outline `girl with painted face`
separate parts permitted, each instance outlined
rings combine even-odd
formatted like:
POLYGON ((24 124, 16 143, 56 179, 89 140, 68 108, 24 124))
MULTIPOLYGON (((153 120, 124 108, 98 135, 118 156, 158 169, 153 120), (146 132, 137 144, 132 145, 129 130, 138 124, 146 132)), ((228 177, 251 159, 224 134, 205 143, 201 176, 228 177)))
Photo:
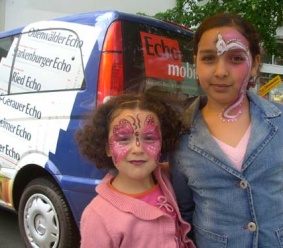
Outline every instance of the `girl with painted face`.
POLYGON ((194 40, 194 54, 196 70, 200 85, 205 92, 205 96, 201 96, 183 113, 183 132, 177 149, 170 156, 169 162, 171 169, 173 183, 181 213, 184 219, 192 224, 193 236, 196 246, 200 248, 216 248, 223 247, 228 248, 283 247, 283 197, 282 193, 283 183, 283 105, 270 102, 248 91, 250 80, 257 76, 260 62, 260 51, 258 35, 253 26, 239 15, 228 13, 222 13, 207 18, 197 29, 194 40))
POLYGON ((114 97, 96 109, 83 129, 77 132, 76 137, 83 155, 93 162, 99 169, 109 169, 108 173, 96 188, 97 195, 84 210, 81 220, 81 247, 127 248, 132 247, 138 248, 153 247, 171 248, 176 247, 195 247, 191 240, 186 237, 190 229, 190 225, 182 220, 176 203, 173 189, 168 176, 168 169, 164 169, 159 162, 161 153, 173 148, 178 140, 178 132, 180 125, 178 115, 162 100, 148 94, 140 95, 127 94, 114 97))

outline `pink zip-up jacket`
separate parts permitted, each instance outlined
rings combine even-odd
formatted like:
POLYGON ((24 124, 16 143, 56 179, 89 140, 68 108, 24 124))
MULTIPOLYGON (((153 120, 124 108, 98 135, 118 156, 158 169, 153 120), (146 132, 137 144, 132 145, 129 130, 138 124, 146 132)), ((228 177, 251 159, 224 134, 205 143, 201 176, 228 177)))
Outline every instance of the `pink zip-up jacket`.
MULTIPOLYGON (((84 210, 81 220, 81 248, 175 248, 179 247, 175 237, 175 221, 167 214, 158 208, 140 200, 117 192, 112 190, 107 184, 114 176, 108 173, 96 188, 98 194, 84 210)), ((168 173, 159 166, 154 170, 154 175, 159 184, 164 195, 174 208, 180 221, 180 227, 182 231, 182 239, 188 248, 196 248, 191 240, 187 238, 187 234, 191 228, 189 224, 182 220, 175 198, 175 195, 168 176, 168 173)))

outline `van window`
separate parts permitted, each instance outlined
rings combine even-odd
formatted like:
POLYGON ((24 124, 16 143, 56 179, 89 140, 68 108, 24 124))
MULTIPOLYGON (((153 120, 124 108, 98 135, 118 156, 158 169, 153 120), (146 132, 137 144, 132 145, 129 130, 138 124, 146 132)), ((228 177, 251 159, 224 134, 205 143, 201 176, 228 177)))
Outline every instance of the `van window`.
POLYGON ((124 22, 123 29, 123 39, 124 59, 125 66, 124 70, 125 80, 125 91, 133 91, 142 92, 146 90, 157 91, 162 92, 178 99, 184 103, 188 102, 194 97, 200 94, 201 90, 197 83, 194 69, 192 49, 192 38, 175 32, 142 24, 131 22, 124 22))
POLYGON ((8 37, 5 38, 1 39, 0 40, 0 62, 2 58, 2 57, 6 57, 10 48, 12 44, 13 40, 14 37, 12 36, 8 37))
POLYGON ((83 42, 74 31, 65 29, 46 29, 42 30, 33 30, 14 37, 11 44, 11 38, 1 40, 1 45, 3 42, 3 50, 6 51, 1 58, 0 67, 1 76, 0 81, 0 90, 2 95, 8 94, 25 93, 53 91, 81 89, 84 87, 84 74, 81 47, 83 42))
POLYGON ((196 80, 192 49, 192 35, 188 36, 189 30, 186 34, 141 23, 119 20, 111 24, 108 30, 102 50, 101 64, 100 69, 97 95, 98 99, 97 104, 104 102, 110 96, 125 92, 143 92, 148 90, 164 94, 173 99, 183 108, 190 104, 194 98, 202 92, 196 80))
POLYGON ((7 77, 8 73, 9 75, 9 70, 10 66, 11 65, 7 64, 6 60, 8 53, 11 49, 10 49, 12 45, 14 37, 12 36, 1 39, 0 40, 0 76, 1 74, 0 81, 0 94, 7 93, 8 91, 8 83, 9 79, 7 77))

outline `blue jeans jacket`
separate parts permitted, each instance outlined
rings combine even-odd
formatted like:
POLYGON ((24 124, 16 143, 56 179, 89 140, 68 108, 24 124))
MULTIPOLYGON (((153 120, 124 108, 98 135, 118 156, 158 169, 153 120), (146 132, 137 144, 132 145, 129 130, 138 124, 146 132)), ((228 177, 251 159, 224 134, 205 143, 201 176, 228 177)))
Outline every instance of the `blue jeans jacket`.
POLYGON ((248 93, 250 103, 252 123, 252 129, 241 172, 236 170, 211 136, 203 120, 199 110, 204 105, 205 97, 199 97, 185 113, 184 122, 188 129, 187 133, 183 133, 180 140, 179 148, 168 157, 172 174, 173 185, 175 189, 181 213, 184 219, 193 225, 193 233, 197 248, 270 248, 283 247, 283 115, 283 105, 272 103, 252 93, 248 93))

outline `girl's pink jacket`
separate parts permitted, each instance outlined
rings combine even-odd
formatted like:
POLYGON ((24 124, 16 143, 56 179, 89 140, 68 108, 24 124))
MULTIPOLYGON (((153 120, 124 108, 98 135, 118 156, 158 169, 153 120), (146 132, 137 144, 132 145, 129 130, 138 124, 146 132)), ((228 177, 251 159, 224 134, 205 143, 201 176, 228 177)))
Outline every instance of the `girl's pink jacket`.
MULTIPOLYGON (((175 239, 175 222, 171 217, 158 208, 150 205, 140 200, 111 190, 107 184, 113 176, 108 173, 97 187, 96 190, 98 194, 90 203, 84 211, 81 220, 81 248, 162 248, 177 248, 178 244, 175 239)), ((182 237, 188 248, 196 248, 191 240, 186 237, 190 229, 190 225, 182 220, 176 202, 174 192, 168 177, 168 173, 159 166, 158 166, 154 174, 165 196, 175 209, 178 217, 181 223, 182 237)))

